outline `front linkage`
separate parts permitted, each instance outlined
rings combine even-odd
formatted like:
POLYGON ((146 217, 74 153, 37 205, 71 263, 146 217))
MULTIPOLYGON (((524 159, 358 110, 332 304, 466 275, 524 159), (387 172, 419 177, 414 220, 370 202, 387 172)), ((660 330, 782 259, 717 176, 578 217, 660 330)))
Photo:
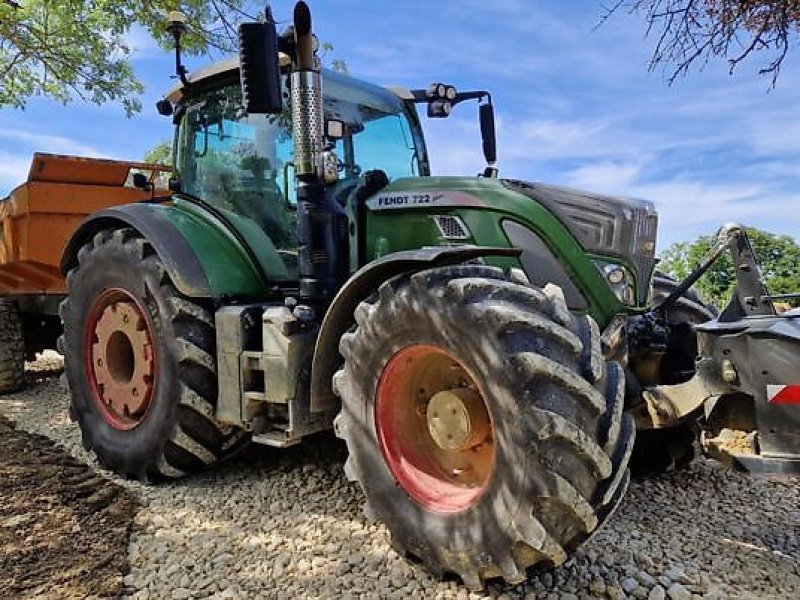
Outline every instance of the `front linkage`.
POLYGON ((721 228, 714 245, 688 277, 641 321, 655 337, 664 325, 666 313, 727 249, 731 254, 736 271, 737 287, 728 305, 718 318, 696 326, 698 352, 695 375, 683 384, 647 387, 642 393, 648 417, 657 428, 674 426, 704 407, 701 423, 703 447, 712 455, 745 470, 768 472, 800 472, 800 310, 777 314, 773 300, 800 296, 800 294, 774 296, 769 293, 744 228, 734 223, 721 228))

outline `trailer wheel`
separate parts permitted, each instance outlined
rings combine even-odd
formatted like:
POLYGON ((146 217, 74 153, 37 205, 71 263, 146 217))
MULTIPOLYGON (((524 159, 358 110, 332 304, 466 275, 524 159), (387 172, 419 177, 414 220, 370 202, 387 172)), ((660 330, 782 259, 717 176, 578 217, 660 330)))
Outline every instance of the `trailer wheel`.
MULTIPOLYGON (((697 289, 690 288, 675 304, 666 316, 670 329, 670 336, 666 354, 660 361, 659 384, 669 385, 687 381, 694 374, 695 360, 698 351, 694 326, 717 317, 717 310, 711 305, 706 304, 697 289)), ((638 432, 630 465, 634 477, 662 473, 687 467, 695 457, 696 431, 690 422, 673 427, 661 429, 643 429, 638 432)), ((653 281, 652 301, 654 306, 668 297, 677 288, 678 280, 656 270, 653 281)))
POLYGON ((244 431, 217 422, 213 416, 217 390, 213 312, 203 303, 179 295, 152 246, 132 229, 100 231, 78 254, 78 264, 67 276, 69 295, 60 308, 65 331, 61 346, 65 354, 65 367, 72 394, 71 411, 81 427, 84 444, 104 466, 129 477, 153 481, 179 477, 205 468, 239 450, 248 440, 244 431))
POLYGON ((356 326, 342 337, 340 349, 345 365, 334 377, 334 388, 342 400, 342 410, 335 423, 336 433, 346 440, 350 454, 344 470, 349 479, 358 481, 367 499, 366 512, 387 524, 397 551, 420 559, 435 575, 456 574, 469 588, 481 589, 487 579, 501 577, 513 584, 526 580, 530 567, 559 565, 613 513, 628 484, 627 464, 635 434, 631 418, 623 413, 624 377, 620 365, 603 360, 597 326, 590 318, 571 315, 561 295, 511 281, 500 270, 482 266, 456 266, 429 270, 385 282, 376 295, 361 304, 355 312, 356 326))
POLYGON ((17 309, 13 302, 5 298, 0 298, 0 394, 12 393, 24 387, 24 370, 25 348, 22 326, 17 309))

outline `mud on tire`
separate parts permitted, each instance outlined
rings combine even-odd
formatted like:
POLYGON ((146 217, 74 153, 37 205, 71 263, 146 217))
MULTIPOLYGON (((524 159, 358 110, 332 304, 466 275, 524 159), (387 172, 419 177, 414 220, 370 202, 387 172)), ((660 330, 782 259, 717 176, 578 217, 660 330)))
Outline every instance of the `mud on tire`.
POLYGON ((549 566, 560 564, 612 514, 628 486, 627 464, 635 435, 631 418, 623 413, 624 377, 619 364, 602 359, 598 328, 590 318, 571 315, 561 295, 511 281, 498 269, 481 266, 456 266, 429 270, 389 281, 355 310, 356 326, 342 337, 340 351, 346 362, 334 378, 334 388, 342 400, 342 410, 335 424, 337 434, 346 440, 350 455, 345 468, 349 479, 359 481, 367 500, 366 512, 387 524, 398 552, 420 559, 434 575, 457 574, 469 588, 482 588, 487 579, 501 577, 511 584, 525 580, 534 565, 549 566), (383 424, 377 423, 376 400, 387 365, 410 347, 435 347, 456 359, 473 378, 481 392, 492 423, 493 464, 481 490, 468 502, 446 511, 436 502, 419 501, 396 477, 396 464, 387 460, 383 424))
POLYGON ((16 306, 8 299, 0 297, 0 394, 12 393, 24 387, 25 382, 24 373, 25 347, 22 326, 16 306))
POLYGON ((69 296, 61 305, 61 317, 65 328, 59 347, 65 355, 65 368, 72 395, 71 413, 80 425, 85 447, 94 451, 104 466, 129 477, 153 481, 179 477, 205 468, 237 451, 250 439, 244 431, 217 422, 213 416, 217 396, 216 355, 213 312, 202 302, 184 297, 176 290, 160 259, 148 242, 131 229, 103 230, 78 252, 78 265, 67 276, 69 296), (135 416, 118 415, 103 405, 93 365, 92 343, 97 341, 90 316, 98 301, 110 290, 119 290, 120 295, 141 308, 153 346, 152 391, 147 407, 135 416))

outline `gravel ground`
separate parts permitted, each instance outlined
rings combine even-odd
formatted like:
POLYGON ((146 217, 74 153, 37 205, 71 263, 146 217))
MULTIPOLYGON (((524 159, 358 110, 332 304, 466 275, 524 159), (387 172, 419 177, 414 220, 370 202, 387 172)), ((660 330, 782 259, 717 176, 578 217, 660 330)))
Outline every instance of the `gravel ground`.
MULTIPOLYGON (((610 524, 565 565, 515 589, 491 588, 484 594, 471 593, 452 582, 439 582, 392 551, 385 527, 367 522, 361 512, 362 497, 358 487, 347 483, 341 470, 346 453, 340 441, 325 434, 286 451, 253 447, 213 471, 174 484, 149 487, 115 478, 138 496, 144 506, 137 515, 129 547, 130 572, 124 579, 125 598, 479 598, 488 597, 572 600, 587 598, 670 598, 674 600, 697 598, 800 598, 800 480, 771 480, 744 476, 724 469, 709 460, 697 460, 689 470, 632 484, 623 506, 610 524)), ((59 365, 57 355, 48 354, 32 366, 28 391, 0 398, 0 412, 15 420, 18 428, 52 437, 78 459, 97 466, 81 446, 78 428, 67 417, 68 398, 51 370, 59 365), (50 372, 50 376, 35 377, 36 370, 50 372)))

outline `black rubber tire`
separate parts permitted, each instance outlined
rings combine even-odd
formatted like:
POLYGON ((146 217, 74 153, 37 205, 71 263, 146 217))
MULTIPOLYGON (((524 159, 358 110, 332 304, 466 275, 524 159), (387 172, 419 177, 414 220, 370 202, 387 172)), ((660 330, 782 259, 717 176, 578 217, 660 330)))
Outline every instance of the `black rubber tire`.
MULTIPOLYGON (((696 455, 695 447, 696 431, 690 422, 673 427, 655 430, 649 429, 639 430, 630 464, 631 473, 636 477, 654 475, 688 467, 696 455)), ((676 383, 685 379, 671 376, 670 372, 692 370, 697 350, 693 327, 716 317, 718 312, 713 306, 707 305, 697 290, 690 288, 676 303, 666 316, 672 332, 666 356, 662 362, 662 371, 665 384, 676 383)), ((678 281, 666 274, 656 271, 654 275, 652 299, 654 307, 668 297, 677 287, 678 281)))
MULTIPOLYGON (((718 312, 715 307, 706 303, 697 289, 691 287, 676 303, 667 315, 667 319, 670 324, 676 324, 688 322, 696 325, 717 317, 718 312)), ((656 305, 665 299, 676 289, 679 282, 670 276, 659 271, 655 271, 652 286, 652 304, 656 305)))
POLYGON ((15 304, 7 298, 0 298, 0 394, 12 393, 23 388, 25 384, 24 370, 25 352, 25 346, 22 327, 18 312, 15 304))
POLYGON ((470 588, 481 589, 487 579, 501 577, 513 585, 526 579, 534 565, 548 567, 560 564, 612 514, 625 492, 629 478, 627 466, 635 431, 631 417, 623 413, 624 379, 622 367, 601 357, 599 331, 593 320, 570 313, 561 295, 514 282, 499 269, 483 266, 455 266, 424 271, 385 282, 376 295, 359 305, 355 313, 356 325, 339 343, 345 366, 334 376, 334 388, 342 401, 342 410, 335 423, 335 432, 347 442, 349 457, 344 469, 349 479, 358 481, 367 498, 366 512, 387 524, 397 551, 422 561, 435 576, 456 575, 470 588), (438 346, 458 359, 476 377, 478 386, 488 394, 485 400, 495 428, 495 465, 484 492, 471 507, 452 513, 438 512, 416 502, 399 486, 383 456, 377 437, 374 410, 377 383, 384 366, 397 351, 414 343, 438 346))
POLYGON ((65 357, 65 368, 72 396, 71 413, 81 427, 84 446, 96 454, 101 464, 125 476, 148 481, 176 478, 204 469, 236 452, 248 442, 249 436, 240 429, 218 423, 213 416, 217 396, 216 347, 213 314, 204 303, 181 296, 176 290, 159 257, 148 242, 131 229, 103 230, 79 251, 78 264, 67 276, 69 295, 60 308, 65 332, 60 345, 65 357), (142 304, 152 322, 157 350, 157 371, 152 404, 140 423, 131 430, 116 429, 105 420, 92 393, 85 367, 84 335, 89 313, 94 301, 102 291, 109 288, 124 289, 142 304))

